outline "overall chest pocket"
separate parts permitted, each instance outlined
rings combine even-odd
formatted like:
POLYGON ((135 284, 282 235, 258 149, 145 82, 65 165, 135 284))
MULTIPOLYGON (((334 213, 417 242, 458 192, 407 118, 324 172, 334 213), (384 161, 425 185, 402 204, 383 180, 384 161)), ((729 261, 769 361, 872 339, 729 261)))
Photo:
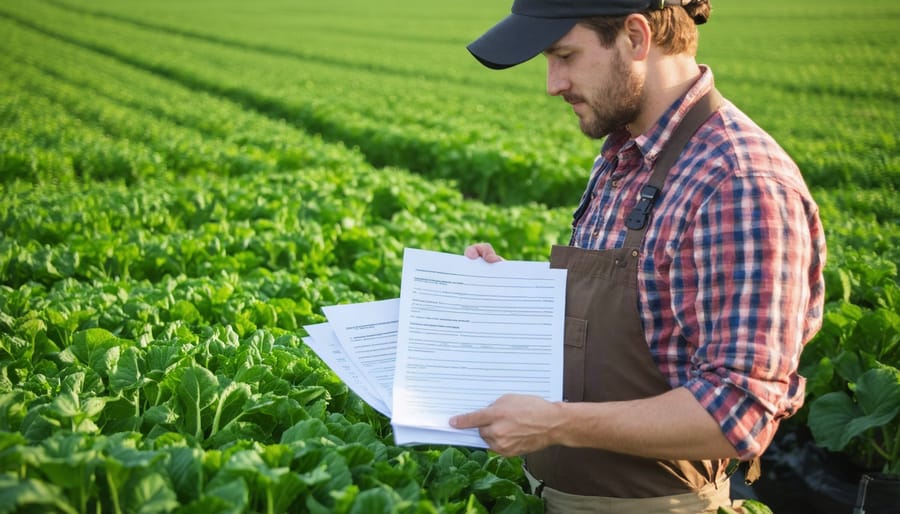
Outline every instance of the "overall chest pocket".
POLYGON ((566 316, 564 331, 564 360, 563 383, 563 400, 569 402, 579 402, 583 400, 584 396, 585 372, 585 346, 587 334, 587 320, 566 316))

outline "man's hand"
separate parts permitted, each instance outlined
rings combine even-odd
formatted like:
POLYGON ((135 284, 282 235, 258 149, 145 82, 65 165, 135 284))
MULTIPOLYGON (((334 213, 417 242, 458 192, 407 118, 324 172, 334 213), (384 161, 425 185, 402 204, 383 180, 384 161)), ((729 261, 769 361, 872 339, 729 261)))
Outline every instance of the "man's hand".
POLYGON ((450 426, 460 429, 477 427, 481 436, 493 451, 507 457, 518 456, 533 452, 554 444, 553 435, 554 431, 562 422, 561 406, 533 395, 506 394, 486 408, 473 412, 456 416, 450 419, 450 426))
POLYGON ((471 259, 483 258, 487 263, 494 263, 503 261, 503 258, 497 255, 490 243, 478 243, 468 246, 465 250, 464 255, 471 259))

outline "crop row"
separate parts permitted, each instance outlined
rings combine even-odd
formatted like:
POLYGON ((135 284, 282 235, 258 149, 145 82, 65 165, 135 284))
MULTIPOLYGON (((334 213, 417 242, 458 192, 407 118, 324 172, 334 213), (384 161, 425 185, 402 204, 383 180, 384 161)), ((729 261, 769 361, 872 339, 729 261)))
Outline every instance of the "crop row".
MULTIPOLYGON (((43 13, 40 2, 34 10, 30 5, 27 14, 18 13, 13 17, 18 25, 88 49, 90 53, 104 53, 124 63, 142 68, 167 77, 194 89, 211 93, 274 117, 289 120, 330 140, 338 140, 359 148, 374 166, 397 165, 433 176, 459 179, 467 193, 494 201, 521 203, 533 199, 557 205, 571 201, 571 190, 581 188, 592 155, 586 151, 563 153, 555 141, 542 141, 539 148, 517 141, 501 139, 503 130, 467 130, 459 119, 450 122, 460 129, 434 128, 404 122, 406 113, 421 116, 423 103, 408 105, 412 99, 432 105, 464 105, 468 103, 441 91, 430 96, 404 94, 403 90, 388 96, 378 94, 402 82, 407 89, 409 80, 382 76, 376 73, 350 73, 353 79, 334 75, 335 68, 315 63, 299 63, 294 59, 257 53, 204 42, 191 42, 192 51, 213 57, 201 61, 185 51, 184 43, 165 34, 57 10, 43 13), (395 98, 393 107, 380 109, 378 117, 367 115, 364 107, 380 98, 395 98), (306 90, 305 86, 312 77, 330 82, 330 97, 326 98, 320 92, 306 90)), ((520 101, 508 107, 527 113, 529 107, 520 101)))
POLYGON ((491 238, 506 255, 537 256, 561 236, 552 227, 564 227, 569 212, 517 207, 501 211, 466 201, 454 188, 399 171, 361 167, 340 169, 317 168, 230 177, 196 173, 174 183, 153 176, 136 183, 7 184, 2 203, 0 258, 0 425, 4 497, 23 508, 38 505, 66 512, 125 511, 139 505, 167 512, 365 512, 384 509, 408 512, 480 512, 505 506, 520 513, 536 506, 521 490, 523 477, 516 462, 465 449, 391 446, 388 421, 363 404, 299 340, 302 325, 322 320, 322 305, 397 296, 403 245, 458 250, 471 237, 491 238))
MULTIPOLYGON (((16 320, 2 319, 3 392, 0 396, 0 435, 2 511, 109 512, 318 512, 441 512, 486 511, 484 506, 509 505, 521 513, 535 503, 520 490, 521 471, 509 461, 462 449, 397 448, 385 442, 385 422, 346 389, 293 335, 273 336, 271 331, 255 331, 241 338, 228 325, 203 326, 200 316, 187 313, 189 302, 175 302, 170 309, 181 324, 155 323, 153 333, 137 341, 124 339, 101 327, 78 329, 65 344, 57 344, 55 325, 35 316, 16 320)), ((140 305, 104 317, 132 319, 166 302, 166 291, 158 290, 154 304, 140 305)), ((18 293, 3 290, 4 304, 35 292, 26 288, 18 293)), ((60 306, 49 305, 44 313, 79 302, 77 293, 60 306)), ((105 295, 115 297, 109 285, 105 295)))
POLYGON ((39 37, 9 25, 9 35, 18 48, 31 48, 27 63, 21 55, 8 54, 2 58, 4 67, 11 75, 1 86, 3 90, 3 170, 5 179, 26 178, 51 173, 61 177, 67 173, 93 179, 114 178, 127 180, 163 172, 188 173, 199 170, 211 170, 223 174, 270 171, 312 165, 338 166, 363 163, 363 156, 338 144, 329 144, 279 120, 273 120, 225 101, 190 91, 148 74, 96 56, 80 55, 64 45, 42 44, 39 37), (73 59, 79 60, 85 67, 69 66, 73 59))
MULTIPOLYGON (((450 186, 397 170, 377 170, 363 166, 353 169, 306 168, 298 172, 220 176, 197 173, 175 183, 152 177, 137 183, 8 184, 1 202, 0 243, 0 417, 1 487, 20 505, 40 505, 66 512, 119 511, 143 504, 178 512, 362 512, 385 508, 402 512, 527 511, 535 499, 524 494, 518 462, 464 449, 392 446, 388 421, 363 404, 298 340, 304 324, 322 321, 321 306, 397 296, 403 246, 458 252, 470 240, 491 240, 502 254, 514 258, 542 259, 549 245, 564 239, 568 208, 549 211, 540 206, 497 208, 466 200, 450 186)), ((822 395, 841 379, 832 363, 851 348, 892 362, 900 326, 890 313, 900 300, 894 247, 870 235, 880 222, 873 218, 831 227, 831 242, 842 249, 828 267, 829 306, 824 329, 804 355, 812 391, 822 395), (850 249, 850 242, 885 249, 885 254, 850 249)), ((852 204, 884 201, 870 192, 846 193, 822 201, 824 214, 834 216, 852 204)), ((897 243, 897 231, 881 235, 897 243)))
MULTIPOLYGON (((166 77, 192 89, 220 96, 275 118, 283 118, 325 138, 355 146, 376 166, 395 165, 436 177, 456 178, 466 193, 492 202, 517 203, 532 200, 552 205, 571 204, 573 190, 580 189, 596 144, 583 139, 561 101, 542 98, 538 91, 486 89, 484 85, 430 80, 427 69, 420 78, 379 68, 352 67, 326 59, 306 58, 286 52, 265 52, 254 46, 231 41, 223 34, 207 37, 191 33, 173 32, 151 23, 130 23, 116 17, 90 15, 61 4, 30 3, 26 10, 13 3, 5 7, 7 17, 23 27, 54 39, 166 77)), ((834 127, 829 119, 817 116, 823 103, 834 106, 836 98, 801 96, 788 89, 774 89, 771 103, 750 107, 751 112, 778 107, 781 122, 772 122, 773 129, 800 163, 811 183, 826 186, 853 183, 865 187, 897 184, 896 140, 886 131, 863 137, 855 128, 861 116, 881 116, 889 123, 897 123, 888 110, 878 108, 882 101, 871 97, 861 113, 851 102, 845 102, 848 128, 834 127)), ((762 112, 764 119, 773 118, 772 112, 762 112)))
MULTIPOLYGON (((0 486, 19 506, 38 505, 66 512, 127 510, 138 504, 174 512, 362 512, 385 509, 403 512, 525 511, 538 508, 522 490, 523 478, 516 462, 465 449, 392 446, 388 421, 363 404, 298 340, 304 324, 322 321, 321 306, 397 296, 403 246, 458 251, 471 240, 491 240, 502 254, 512 258, 543 259, 550 244, 564 241, 569 209, 547 210, 539 205, 499 208, 467 200, 452 186, 395 169, 378 170, 362 164, 354 168, 305 168, 297 171, 227 176, 196 172, 176 182, 151 176, 129 186, 118 182, 8 183, 0 204, 0 313, 0 419, 3 474, 0 486)), ((885 343, 900 334, 889 313, 900 299, 895 263, 898 233, 877 230, 882 222, 875 215, 829 224, 829 239, 839 250, 828 266, 829 306, 825 329, 804 355, 804 366, 811 366, 811 390, 822 395, 841 379, 835 365, 846 346, 890 360, 897 347, 885 343), (868 338, 873 329, 885 335, 879 339, 868 338)), ((882 204, 877 216, 895 217, 882 192, 821 194, 823 215, 836 219, 849 209, 882 204)))

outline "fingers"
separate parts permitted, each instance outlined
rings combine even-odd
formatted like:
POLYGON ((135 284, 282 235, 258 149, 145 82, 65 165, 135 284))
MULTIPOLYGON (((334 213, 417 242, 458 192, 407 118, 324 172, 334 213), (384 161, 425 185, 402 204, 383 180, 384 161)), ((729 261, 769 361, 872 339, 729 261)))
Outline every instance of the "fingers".
POLYGON ((509 439, 499 432, 494 424, 496 420, 486 410, 482 410, 467 414, 455 416, 450 419, 450 425, 455 428, 459 429, 472 428, 478 428, 479 435, 487 444, 489 449, 503 456, 510 457, 515 456, 520 454, 516 446, 514 445, 515 439, 509 439))
POLYGON ((487 443, 488 448, 504 456, 513 456, 513 454, 507 452, 505 448, 500 445, 498 440, 495 436, 492 426, 494 420, 487 408, 470 413, 454 416, 449 420, 449 424, 454 428, 459 429, 478 428, 480 437, 487 443))
POLYGON ((490 418, 483 408, 482 410, 460 415, 454 416, 449 420, 449 424, 454 428, 461 429, 481 427, 490 423, 490 418))
POLYGON ((490 243, 479 243, 468 246, 465 250, 464 255, 471 259, 483 258, 486 262, 493 263, 503 261, 502 257, 497 254, 490 243))

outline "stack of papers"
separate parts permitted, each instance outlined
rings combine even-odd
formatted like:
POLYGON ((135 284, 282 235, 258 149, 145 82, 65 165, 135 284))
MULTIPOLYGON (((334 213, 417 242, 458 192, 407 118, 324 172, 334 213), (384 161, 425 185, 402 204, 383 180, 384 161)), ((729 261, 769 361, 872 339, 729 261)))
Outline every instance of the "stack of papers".
POLYGON ((391 419, 396 444, 445 444, 487 448, 477 429, 458 430, 448 426, 450 417, 486 407, 505 393, 537 395, 551 402, 562 399, 563 338, 566 270, 550 269, 546 262, 507 261, 491 264, 457 255, 406 248, 404 255, 400 298, 357 304, 336 305, 323 308, 327 323, 304 326, 309 336, 303 340, 352 390, 375 409, 391 419))

